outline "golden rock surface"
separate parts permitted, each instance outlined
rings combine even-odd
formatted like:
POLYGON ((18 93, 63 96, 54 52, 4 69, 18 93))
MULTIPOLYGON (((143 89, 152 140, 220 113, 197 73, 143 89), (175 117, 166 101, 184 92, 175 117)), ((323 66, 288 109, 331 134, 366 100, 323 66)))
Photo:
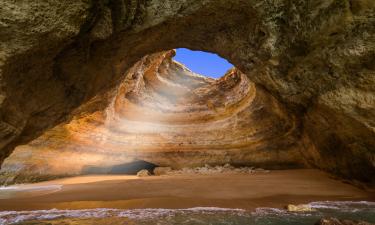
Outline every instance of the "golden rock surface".
POLYGON ((27 145, 20 146, 4 161, 1 172, 7 175, 8 182, 19 180, 46 176, 50 177, 91 173, 110 173, 123 165, 139 160, 147 161, 156 165, 176 168, 202 166, 206 164, 217 165, 231 164, 279 168, 303 167, 303 159, 300 154, 301 149, 295 117, 291 114, 273 97, 260 87, 249 81, 246 75, 234 68, 230 70, 221 78, 216 80, 193 73, 183 65, 172 60, 173 50, 144 57, 129 70, 125 80, 121 83, 107 108, 78 117, 65 124, 58 125, 27 145))

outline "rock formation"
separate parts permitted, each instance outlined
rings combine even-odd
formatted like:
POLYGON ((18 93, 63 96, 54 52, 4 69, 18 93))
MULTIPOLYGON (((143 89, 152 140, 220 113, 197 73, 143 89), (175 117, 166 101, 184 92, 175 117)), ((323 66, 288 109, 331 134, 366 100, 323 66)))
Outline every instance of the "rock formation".
POLYGON ((324 219, 320 219, 319 221, 314 224, 317 225, 372 225, 374 224, 370 223, 363 221, 359 221, 345 220, 341 220, 334 218, 322 218, 324 219))
POLYGON ((298 118, 303 141, 302 158, 311 165, 343 177, 369 182, 375 182, 375 63, 375 2, 371 0, 318 0, 314 1, 268 0, 149 0, 99 0, 95 1, 69 0, 63 2, 55 0, 42 1, 32 0, 25 2, 5 0, 0 2, 0 161, 6 158, 17 145, 24 144, 34 139, 50 128, 81 114, 90 114, 104 109, 106 96, 112 94, 131 66, 147 54, 183 47, 215 52, 227 59, 251 80, 272 94, 292 114, 298 118), (76 108, 89 102, 94 96, 99 103, 82 110, 76 108))
POLYGON ((316 210, 310 207, 312 206, 305 204, 297 205, 289 204, 288 204, 286 208, 288 212, 309 212, 314 211, 316 210))
MULTIPOLYGON (((119 85, 106 109, 78 116, 66 124, 62 124, 50 130, 29 144, 20 146, 4 161, 1 171, 6 183, 17 182, 33 179, 43 179, 55 176, 74 175, 89 173, 110 173, 129 163, 141 160, 157 165, 176 168, 202 166, 206 164, 217 165, 226 164, 260 166, 270 168, 287 168, 304 166, 300 151, 302 147, 296 119, 273 97, 264 90, 250 82, 246 75, 235 69, 229 70, 222 78, 217 80, 194 74, 181 64, 172 60, 174 50, 147 56, 135 64, 129 71, 124 81, 119 85)), ((95 100, 82 107, 91 107, 98 104, 95 100)))

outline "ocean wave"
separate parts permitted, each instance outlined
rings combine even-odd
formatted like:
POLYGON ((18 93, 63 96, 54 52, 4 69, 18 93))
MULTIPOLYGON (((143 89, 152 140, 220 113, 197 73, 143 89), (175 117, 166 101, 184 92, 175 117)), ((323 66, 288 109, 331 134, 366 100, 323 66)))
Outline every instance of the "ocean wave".
POLYGON ((339 210, 348 209, 374 208, 375 210, 375 202, 363 201, 316 201, 318 202, 313 202, 309 203, 310 206, 315 209, 341 209, 339 210))
POLYGON ((323 201, 321 202, 312 202, 308 204, 318 211, 314 212, 289 212, 283 209, 271 208, 258 208, 253 211, 249 211, 242 209, 211 207, 198 207, 182 209, 167 209, 159 208, 137 209, 125 209, 103 208, 72 210, 61 210, 57 209, 26 211, 4 211, 0 212, 0 225, 4 225, 22 222, 32 220, 51 220, 63 218, 109 218, 114 217, 125 218, 137 221, 141 221, 158 219, 164 221, 172 218, 175 216, 182 216, 188 220, 192 220, 196 219, 201 220, 206 216, 217 219, 219 218, 223 221, 230 217, 232 219, 241 217, 246 221, 261 219, 286 218, 296 221, 305 218, 312 218, 316 219, 326 215, 333 215, 327 214, 327 210, 331 211, 355 213, 357 215, 366 215, 361 213, 365 212, 370 219, 375 213, 375 202, 360 201, 360 202, 347 201, 337 202, 323 201))
POLYGON ((193 212, 203 213, 234 212, 243 212, 246 210, 240 209, 223 208, 211 207, 194 207, 196 208, 178 209, 135 209, 127 210, 107 208, 84 209, 82 210, 61 210, 55 209, 45 210, 23 211, 4 211, 0 212, 0 225, 10 224, 15 223, 31 220, 48 220, 62 218, 96 218, 119 217, 125 217, 131 219, 148 219, 161 217, 166 216, 170 216, 177 213, 195 213, 193 212))
POLYGON ((59 189, 61 189, 62 185, 52 185, 34 186, 24 186, 19 185, 15 186, 0 186, 0 190, 9 191, 25 191, 42 190, 59 189))
POLYGON ((12 198, 14 195, 19 194, 34 195, 32 194, 40 193, 44 194, 61 190, 62 186, 63 185, 47 185, 39 186, 29 185, 21 186, 23 185, 19 185, 15 186, 4 186, 0 187, 0 199, 5 199, 12 198))
POLYGON ((284 209, 273 208, 269 208, 265 207, 263 208, 256 208, 254 212, 250 213, 254 216, 261 216, 265 217, 266 216, 274 216, 283 217, 281 216, 287 217, 296 216, 303 217, 307 217, 313 215, 317 215, 321 213, 317 211, 295 212, 291 212, 284 209))

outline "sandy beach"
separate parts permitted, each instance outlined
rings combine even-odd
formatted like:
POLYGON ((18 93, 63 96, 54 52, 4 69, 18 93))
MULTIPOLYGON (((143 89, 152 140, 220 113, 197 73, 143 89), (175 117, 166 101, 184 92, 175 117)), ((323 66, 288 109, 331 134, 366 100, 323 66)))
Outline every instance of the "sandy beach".
POLYGON ((358 200, 375 201, 375 195, 373 191, 366 191, 354 186, 332 178, 325 173, 316 170, 306 169, 298 170, 280 170, 267 173, 243 174, 182 175, 153 176, 142 178, 131 176, 114 175, 82 176, 32 184, 16 185, 0 189, 0 210, 25 210, 48 209, 54 208, 61 209, 115 208, 129 209, 136 208, 179 208, 202 207, 218 207, 252 209, 258 207, 277 207, 281 208, 288 204, 300 204, 315 201, 345 201, 358 200))

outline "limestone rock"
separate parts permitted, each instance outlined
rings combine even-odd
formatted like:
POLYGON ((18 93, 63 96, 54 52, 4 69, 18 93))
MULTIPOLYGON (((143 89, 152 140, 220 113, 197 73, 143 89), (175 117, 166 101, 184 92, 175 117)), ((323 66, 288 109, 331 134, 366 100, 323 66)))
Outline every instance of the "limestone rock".
MULTIPOLYGON (((171 167, 176 169, 186 167, 199 167, 199 173, 213 173, 225 171, 232 168, 204 166, 205 164, 220 165, 231 162, 246 165, 276 168, 305 167, 304 162, 300 153, 302 147, 300 143, 296 118, 285 109, 277 100, 264 90, 250 82, 246 75, 235 69, 231 70, 220 79, 216 80, 194 74, 183 65, 172 60, 174 52, 170 51, 147 56, 135 64, 128 72, 127 77, 113 94, 106 97, 110 103, 104 110, 98 110, 92 113, 87 113, 72 119, 69 123, 60 125, 48 131, 37 139, 26 145, 20 146, 4 161, 0 172, 19 179, 14 180, 19 183, 25 175, 32 176, 73 175, 93 173, 110 173, 120 167, 137 160, 141 160, 157 165, 171 167)), ((83 111, 87 108, 93 108, 101 101, 96 99, 77 110, 83 111)), ((236 168, 237 172, 252 173, 252 168, 236 168)))
POLYGON ((157 176, 161 175, 165 175, 169 172, 173 170, 172 169, 171 167, 156 167, 153 171, 154 175, 158 175, 157 176))
POLYGON ((146 177, 151 176, 151 174, 148 170, 144 169, 142 171, 141 169, 138 173, 137 171, 137 176, 140 177, 146 177))
POLYGON ((303 204, 301 205, 297 205, 289 204, 287 207, 287 211, 292 212, 304 212, 315 211, 315 210, 311 208, 311 206, 303 204))
MULTIPOLYGON (((115 1, 53 0, 43 1, 31 0, 26 2, 3 0, 0 4, 0 156, 1 162, 19 145, 28 143, 41 135, 47 130, 63 122, 67 122, 80 115, 103 111, 111 101, 108 95, 115 94, 117 87, 127 75, 127 71, 144 56, 153 53, 183 47, 213 52, 225 57, 253 82, 276 98, 278 103, 283 105, 280 115, 290 122, 280 123, 276 130, 292 130, 302 139, 301 158, 310 165, 330 172, 339 176, 364 182, 375 182, 375 78, 374 74, 375 28, 374 21, 375 1, 369 0, 312 1, 268 0, 215 0, 115 1), (93 101, 97 103, 83 109, 77 110, 80 106, 93 101), (285 110, 296 119, 285 118, 285 110)), ((267 116, 260 107, 253 108, 258 117, 267 116)), ((263 101, 266 96, 257 91, 258 101, 263 101)), ((246 155, 246 159, 237 158, 240 164, 251 156, 246 155)), ((286 156, 282 153, 278 161, 284 161, 286 156)), ((223 159, 227 157, 221 151, 218 155, 223 159)), ((165 153, 166 157, 173 157, 173 153, 165 153)), ((271 139, 280 135, 263 136, 271 139)), ((204 151, 195 157, 206 156, 204 151)), ((254 134, 258 128, 254 128, 249 134, 254 134)), ((251 141, 252 137, 239 136, 251 141)), ((259 157, 259 150, 252 161, 259 157)), ((189 152, 191 158, 197 152, 189 152)), ((258 132, 256 139, 264 134, 258 132)), ((241 120, 236 126, 243 125, 241 120)))
POLYGON ((167 172, 167 174, 174 175, 184 175, 191 174, 189 175, 196 174, 200 174, 198 175, 207 174, 218 174, 225 173, 229 175, 229 174, 238 173, 243 173, 248 174, 257 173, 262 172, 260 173, 269 172, 268 170, 260 169, 259 168, 255 169, 253 168, 255 167, 234 167, 229 164, 225 164, 224 166, 210 166, 206 164, 205 166, 201 167, 197 167, 189 168, 185 167, 181 169, 173 169, 167 172))
POLYGON ((345 220, 341 220, 334 218, 322 218, 324 219, 320 219, 319 221, 314 224, 317 225, 373 225, 373 223, 369 223, 364 221, 357 221, 345 220))

